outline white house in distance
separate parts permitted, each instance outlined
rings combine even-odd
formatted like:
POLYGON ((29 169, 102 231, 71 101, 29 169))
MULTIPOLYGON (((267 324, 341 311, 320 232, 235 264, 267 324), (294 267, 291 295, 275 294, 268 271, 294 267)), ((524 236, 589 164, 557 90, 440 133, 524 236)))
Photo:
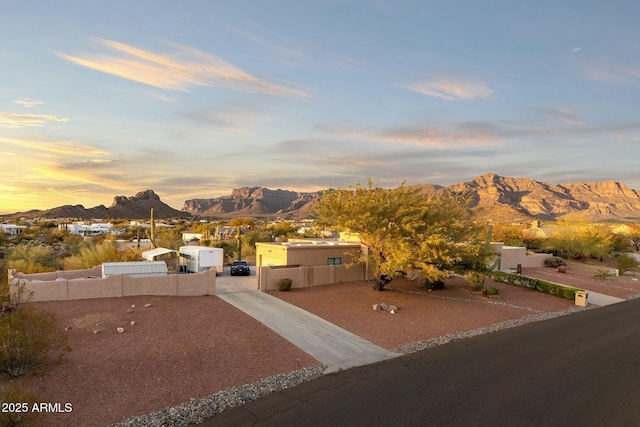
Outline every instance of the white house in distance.
POLYGON ((19 226, 19 225, 3 223, 4 224, 0 224, 0 228, 2 232, 11 236, 22 234, 23 230, 27 228, 27 226, 19 226))
POLYGON ((58 225, 58 230, 66 230, 73 234, 77 234, 87 236, 93 236, 111 233, 113 228, 113 224, 109 223, 93 223, 89 224, 80 222, 70 224, 64 223, 58 225))

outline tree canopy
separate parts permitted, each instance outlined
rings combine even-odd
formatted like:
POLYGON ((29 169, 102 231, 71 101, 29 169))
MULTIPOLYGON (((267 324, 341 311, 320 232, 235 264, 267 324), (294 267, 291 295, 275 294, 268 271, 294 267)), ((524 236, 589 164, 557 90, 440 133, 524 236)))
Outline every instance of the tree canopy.
POLYGON ((337 230, 357 233, 368 250, 358 256, 360 261, 367 262, 372 269, 376 283, 374 289, 383 290, 389 280, 400 272, 411 270, 420 271, 427 280, 441 280, 449 276, 457 267, 473 268, 483 264, 487 254, 487 246, 477 238, 482 227, 474 222, 465 199, 444 191, 431 195, 423 193, 419 187, 409 187, 402 184, 394 189, 375 188, 370 178, 366 186, 358 184, 346 190, 333 190, 325 192, 316 207, 320 225, 332 227, 337 230))

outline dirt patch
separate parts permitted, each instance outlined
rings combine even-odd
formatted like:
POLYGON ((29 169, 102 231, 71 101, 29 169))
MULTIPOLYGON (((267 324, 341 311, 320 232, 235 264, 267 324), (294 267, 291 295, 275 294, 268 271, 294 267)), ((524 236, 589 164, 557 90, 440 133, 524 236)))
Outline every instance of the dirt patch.
POLYGON ((72 319, 71 323, 73 328, 89 331, 102 331, 111 328, 115 328, 120 324, 125 323, 117 316, 110 313, 104 313, 100 314, 88 314, 79 318, 72 319))

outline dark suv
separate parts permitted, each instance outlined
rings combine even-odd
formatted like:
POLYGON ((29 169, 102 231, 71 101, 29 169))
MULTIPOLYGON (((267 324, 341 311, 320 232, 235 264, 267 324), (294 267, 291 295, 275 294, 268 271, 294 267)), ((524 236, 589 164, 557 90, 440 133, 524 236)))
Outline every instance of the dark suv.
POLYGON ((250 268, 248 262, 243 260, 235 260, 237 261, 233 261, 230 272, 232 276, 237 275, 250 275, 250 268))

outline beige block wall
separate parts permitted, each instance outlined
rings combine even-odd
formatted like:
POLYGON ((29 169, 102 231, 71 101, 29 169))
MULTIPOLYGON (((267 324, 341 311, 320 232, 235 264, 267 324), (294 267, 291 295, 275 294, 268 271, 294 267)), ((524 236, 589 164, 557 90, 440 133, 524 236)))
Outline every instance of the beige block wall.
POLYGON ((521 264, 523 268, 544 267, 544 260, 552 256, 548 254, 537 254, 527 255, 526 248, 522 247, 502 247, 501 254, 500 269, 516 269, 518 264, 521 264))
POLYGON ((357 264, 348 268, 344 265, 332 266, 288 267, 284 268, 264 267, 259 267, 259 286, 262 291, 271 290, 276 290, 278 281, 283 278, 288 278, 292 280, 292 288, 302 288, 350 281, 363 280, 365 267, 361 264, 357 264))
POLYGON ((196 274, 179 274, 163 276, 139 277, 131 277, 127 275, 114 275, 106 278, 78 279, 66 280, 34 281, 30 280, 32 275, 24 275, 13 270, 8 273, 14 300, 21 285, 25 288, 23 295, 31 301, 54 301, 117 297, 141 295, 186 296, 215 295, 215 286, 216 274, 215 269, 196 274))

